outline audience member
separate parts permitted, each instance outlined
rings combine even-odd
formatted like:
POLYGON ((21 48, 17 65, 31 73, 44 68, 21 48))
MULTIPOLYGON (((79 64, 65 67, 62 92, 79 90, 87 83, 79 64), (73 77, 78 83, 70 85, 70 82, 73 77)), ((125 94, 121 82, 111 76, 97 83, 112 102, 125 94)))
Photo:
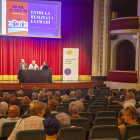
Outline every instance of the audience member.
POLYGON ((23 91, 19 91, 18 94, 18 99, 23 99, 24 94, 23 91))
POLYGON ((77 102, 71 102, 69 105, 69 111, 71 114, 70 118, 81 118, 81 115, 80 117, 78 111, 79 113, 79 106, 77 102))
POLYGON ((126 94, 128 91, 126 88, 124 91, 123 89, 123 95, 120 96, 120 100, 121 99, 125 98, 126 94))
POLYGON ((112 96, 107 97, 106 95, 105 97, 109 98, 108 99, 109 102, 110 100, 110 98, 117 97, 118 95, 118 91, 117 90, 113 90, 112 92, 112 96))
POLYGON ((64 94, 64 89, 60 88, 59 90, 60 94, 64 95, 62 94, 64 94))
POLYGON ((3 97, 8 96, 9 98, 9 93, 8 92, 4 92, 3 95, 3 97))
POLYGON ((59 102, 58 101, 53 99, 53 100, 48 101, 48 107, 50 107, 51 111, 51 113, 57 113, 57 109, 59 105, 59 102))
POLYGON ((19 119, 20 112, 20 108, 17 106, 13 105, 11 106, 10 106, 8 111, 9 117, 7 118, 1 118, 0 121, 0 136, 1 134, 2 125, 7 122, 15 122, 19 120, 20 118, 19 119))
POLYGON ((1 103, 0 101, 0 117, 2 115, 6 115, 8 110, 8 104, 6 102, 2 101, 1 103))
POLYGON ((127 107, 125 108, 121 111, 123 115, 122 116, 123 120, 124 118, 124 123, 118 126, 120 130, 120 133, 122 136, 125 126, 130 125, 134 125, 139 123, 136 122, 138 113, 137 112, 136 108, 132 106, 127 107))
POLYGON ((37 91, 38 93, 38 91, 37 87, 33 87, 32 91, 33 91, 32 95, 36 95, 34 94, 38 95, 37 91))
POLYGON ((57 114, 56 117, 60 122, 60 128, 69 127, 70 127, 70 117, 65 113, 59 113, 61 114, 57 114))
POLYGON ((10 99, 13 97, 15 97, 15 95, 13 94, 11 94, 9 95, 10 99))
POLYGON ((12 97, 10 100, 10 105, 17 105, 18 107, 19 101, 17 97, 12 97))
POLYGON ((132 87, 131 92, 136 93, 137 91, 134 87, 133 89, 132 87))
POLYGON ((43 91, 44 95, 45 93, 45 96, 48 91, 48 89, 44 88, 43 91))
POLYGON ((79 107, 79 112, 83 111, 84 110, 84 106, 82 101, 80 100, 75 101, 78 103, 79 107))
POLYGON ((57 120, 55 116, 48 116, 43 122, 44 128, 45 133, 46 131, 46 140, 57 140, 58 135, 59 137, 60 129, 60 121, 58 119, 57 120))
POLYGON ((52 94, 51 90, 50 92, 49 90, 46 94, 47 99, 51 93, 52 94))
POLYGON ((27 91, 25 95, 29 97, 31 100, 32 95, 33 94, 29 91, 27 91))
POLYGON ((38 96, 39 95, 36 94, 32 95, 32 100, 38 100, 38 96))
POLYGON ((81 97, 81 90, 77 90, 76 92, 76 96, 79 97, 81 97))
POLYGON ((10 97, 8 96, 4 96, 2 99, 2 101, 6 102, 8 105, 10 101, 10 97))
POLYGON ((8 140, 15 140, 16 136, 16 134, 19 132, 17 131, 26 130, 39 129, 43 129, 43 120, 44 120, 43 116, 45 112, 44 110, 46 107, 47 106, 43 103, 38 101, 32 101, 29 106, 30 116, 30 117, 23 119, 18 120, 16 124, 14 129, 11 134, 8 138, 8 140))
POLYGON ((68 100, 70 100, 73 99, 71 100, 75 99, 76 100, 75 96, 75 92, 73 90, 70 94, 70 99, 68 100))
POLYGON ((85 93, 84 98, 85 101, 90 100, 90 97, 87 93, 86 95, 85 93))
POLYGON ((47 105, 45 109, 44 108, 45 112, 43 116, 45 118, 51 115, 51 110, 47 105))
POLYGON ((124 102, 114 101, 112 102, 117 103, 121 105, 124 107, 126 104, 131 103, 135 105, 136 103, 136 101, 134 99, 134 93, 132 92, 128 93, 130 92, 127 92, 125 97, 125 101, 124 102))
POLYGON ((65 95, 68 95, 69 97, 70 93, 70 90, 68 89, 66 90, 65 91, 65 95))
POLYGON ((69 102, 69 96, 68 95, 64 95, 62 99, 61 103, 68 102, 69 102))
POLYGON ((57 91, 55 93, 55 99, 59 99, 60 97, 60 93, 61 92, 57 91))
POLYGON ((27 96, 25 96, 22 101, 22 105, 29 105, 31 102, 30 98, 27 96))
POLYGON ((48 101, 54 99, 55 99, 54 95, 52 94, 50 94, 48 98, 48 101))
POLYGON ((75 88, 74 87, 70 87, 70 92, 73 92, 71 91, 75 92, 75 88))
POLYGON ((91 100, 93 95, 94 97, 93 93, 93 89, 91 87, 88 91, 88 94, 90 97, 91 100))
POLYGON ((44 100, 45 96, 46 95, 42 92, 40 92, 38 96, 39 98, 39 100, 44 100))

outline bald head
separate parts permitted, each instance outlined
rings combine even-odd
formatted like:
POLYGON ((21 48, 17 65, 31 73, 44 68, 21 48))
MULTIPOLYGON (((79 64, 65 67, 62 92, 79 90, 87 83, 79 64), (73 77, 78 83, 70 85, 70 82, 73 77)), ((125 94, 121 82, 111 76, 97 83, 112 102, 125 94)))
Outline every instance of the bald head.
POLYGON ((35 65, 35 61, 33 59, 32 64, 35 65))
POLYGON ((11 105, 9 108, 8 113, 9 113, 9 117, 12 118, 19 117, 20 113, 20 108, 19 107, 15 105, 11 105))
POLYGON ((134 99, 134 95, 133 92, 127 92, 125 97, 125 101, 126 100, 134 99))

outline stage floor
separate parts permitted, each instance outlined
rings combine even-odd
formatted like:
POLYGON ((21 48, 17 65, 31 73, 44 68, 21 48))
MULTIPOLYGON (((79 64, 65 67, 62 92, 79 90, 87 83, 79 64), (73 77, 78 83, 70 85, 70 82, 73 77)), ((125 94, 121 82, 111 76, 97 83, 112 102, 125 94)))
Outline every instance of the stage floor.
POLYGON ((26 90, 34 88, 32 87, 37 87, 39 89, 47 88, 50 89, 59 89, 61 88, 66 89, 71 87, 72 86, 76 88, 77 89, 81 89, 90 88, 94 86, 92 85, 103 84, 103 82, 99 82, 87 81, 53 81, 53 83, 20 83, 17 81, 0 81, 0 87, 4 90, 19 90, 19 89, 21 85, 24 86, 25 91, 26 90))

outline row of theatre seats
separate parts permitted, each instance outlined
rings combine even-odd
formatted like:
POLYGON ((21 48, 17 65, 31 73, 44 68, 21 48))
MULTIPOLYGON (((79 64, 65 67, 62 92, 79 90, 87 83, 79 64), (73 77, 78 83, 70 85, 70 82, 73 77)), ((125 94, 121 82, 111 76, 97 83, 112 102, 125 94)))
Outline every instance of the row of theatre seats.
MULTIPOLYGON (((83 101, 84 106, 84 110, 78 114, 83 118, 72 118, 71 121, 71 126, 75 126, 77 127, 62 128, 59 135, 58 140, 87 140, 85 139, 92 140, 100 139, 119 140, 120 138, 120 131, 118 127, 118 119, 121 115, 120 111, 123 107, 121 105, 115 104, 111 101, 115 100, 122 101, 125 99, 120 99, 120 95, 122 94, 123 90, 119 92, 120 94, 116 97, 111 97, 109 102, 107 96, 111 95, 111 91, 109 90, 103 90, 101 91, 97 89, 98 90, 94 90, 94 95, 91 99, 87 101, 83 101)), ((45 140, 46 135, 45 134, 44 130, 24 130, 26 131, 21 131, 17 133, 16 140, 45 140)), ((140 118, 138 115, 137 119, 138 125, 130 125, 126 126, 126 127, 123 134, 121 138, 123 140, 140 140, 140 118)), ((7 139, 7 138, 11 133, 15 125, 15 122, 13 122, 3 123, 1 137, 2 140, 7 139)), ((69 113, 68 107, 70 102, 75 101, 75 99, 68 102, 60 104, 57 110, 57 111, 58 112, 51 115, 55 115, 61 112, 69 113)), ((29 105, 19 105, 20 109, 24 109, 24 113, 29 107, 29 105)), ((86 93, 87 95, 87 90, 86 90, 82 92, 81 98, 83 98, 86 93)), ((25 118, 31 116, 28 114, 24 115, 21 115, 21 118, 25 118)), ((140 95, 139 91, 138 93, 137 91, 135 98, 140 95)), ((41 102, 48 103, 47 99, 41 102)), ((137 103, 136 108, 140 107, 137 103)), ((61 102, 61 99, 58 99, 59 102, 61 102)), ((9 117, 7 116, 2 116, 5 117, 9 117)), ((80 99, 80 97, 77 98, 80 99)))

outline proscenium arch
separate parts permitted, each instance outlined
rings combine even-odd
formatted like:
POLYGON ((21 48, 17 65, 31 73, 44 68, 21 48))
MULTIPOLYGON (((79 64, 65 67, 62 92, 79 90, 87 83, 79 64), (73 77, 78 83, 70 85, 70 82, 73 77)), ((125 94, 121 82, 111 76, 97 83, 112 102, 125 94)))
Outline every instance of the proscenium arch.
MULTIPOLYGON (((116 54, 117 48, 121 42, 122 43, 124 41, 130 41, 133 45, 135 50, 135 54, 136 52, 136 44, 132 39, 123 37, 123 38, 118 39, 113 46, 114 46, 113 51, 113 69, 116 70, 116 54)), ((136 65, 136 54, 135 55, 135 67, 136 65)))

